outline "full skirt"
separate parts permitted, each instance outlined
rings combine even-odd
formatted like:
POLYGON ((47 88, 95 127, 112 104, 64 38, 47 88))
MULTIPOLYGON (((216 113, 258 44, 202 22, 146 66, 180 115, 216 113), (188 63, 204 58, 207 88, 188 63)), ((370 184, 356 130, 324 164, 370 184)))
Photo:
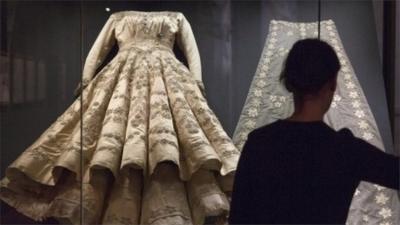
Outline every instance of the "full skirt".
POLYGON ((208 105, 196 81, 185 66, 176 58, 170 49, 159 47, 144 49, 133 46, 126 50, 120 50, 113 60, 102 69, 83 91, 82 95, 26 150, 7 168, 5 178, 1 181, 0 198, 24 214, 36 220, 41 220, 48 217, 54 217, 63 222, 93 224, 201 224, 209 217, 222 216, 228 214, 229 204, 227 193, 231 192, 233 176, 239 156, 239 152, 225 132, 218 120, 208 105))

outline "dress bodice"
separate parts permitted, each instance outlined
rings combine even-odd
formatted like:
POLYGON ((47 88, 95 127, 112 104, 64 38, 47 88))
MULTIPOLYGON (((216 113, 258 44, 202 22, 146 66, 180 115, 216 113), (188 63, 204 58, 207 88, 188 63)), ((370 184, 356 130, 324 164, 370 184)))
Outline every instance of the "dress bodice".
POLYGON ((134 46, 141 49, 146 50, 156 49, 157 46, 165 48, 172 49, 176 42, 185 55, 190 71, 197 80, 201 80, 201 65, 200 58, 196 42, 190 25, 183 14, 179 12, 165 11, 143 12, 145 11, 122 11, 111 14, 94 43, 86 59, 83 71, 83 86, 87 85, 93 77, 97 68, 103 61, 115 43, 117 43, 120 51, 129 49, 134 46))
POLYGON ((175 36, 179 30, 180 25, 183 19, 184 19, 181 13, 165 11, 157 12, 126 11, 124 12, 119 12, 111 15, 112 19, 116 21, 115 28, 115 36, 120 48, 123 48, 131 43, 139 44, 143 44, 143 47, 154 45, 163 45, 172 48, 175 41, 175 36))

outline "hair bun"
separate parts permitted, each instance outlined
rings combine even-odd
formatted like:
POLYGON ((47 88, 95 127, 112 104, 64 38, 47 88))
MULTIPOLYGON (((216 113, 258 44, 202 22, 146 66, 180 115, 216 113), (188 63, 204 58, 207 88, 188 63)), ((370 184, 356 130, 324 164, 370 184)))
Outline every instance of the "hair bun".
POLYGON ((340 68, 339 61, 335 52, 331 46, 325 42, 317 39, 305 39, 296 42, 290 51, 285 61, 281 76, 281 80, 283 80, 285 86, 288 91, 298 95, 313 94, 319 91, 326 82, 335 77, 340 68))

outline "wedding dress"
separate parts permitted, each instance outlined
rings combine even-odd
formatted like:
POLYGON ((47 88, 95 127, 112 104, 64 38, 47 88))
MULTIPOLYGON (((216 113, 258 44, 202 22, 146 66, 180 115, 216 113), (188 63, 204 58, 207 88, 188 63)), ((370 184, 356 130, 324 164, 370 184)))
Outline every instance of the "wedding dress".
POLYGON ((87 56, 83 71, 83 94, 28 148, 7 168, 5 176, 1 181, 0 198, 23 214, 36 220, 53 217, 63 222, 90 224, 203 224, 206 218, 227 215, 229 204, 226 194, 231 191, 233 174, 236 168, 239 152, 225 132, 209 106, 202 92, 200 57, 190 25, 182 13, 166 11, 157 12, 124 11, 111 14, 87 56), (119 48, 117 55, 95 75, 96 70, 108 54, 115 42, 119 48), (186 57, 189 69, 176 58, 172 50, 176 40, 186 57))
MULTIPOLYGON (((269 27, 269 31, 263 51, 237 126, 234 133, 233 139, 236 146, 241 150, 247 138, 248 133, 256 128, 290 116, 294 108, 292 95, 285 88, 279 79, 284 60, 291 47, 297 40, 307 38, 318 38, 318 23, 300 23, 272 20, 269 27)), ((341 69, 338 74, 337 89, 331 107, 323 120, 333 128, 337 130, 347 127, 357 136, 382 149, 384 148, 375 120, 353 69, 345 52, 335 25, 332 20, 321 21, 321 39, 330 44, 336 52, 341 64, 341 69)), ((361 182, 353 198, 348 217, 347 224, 357 225, 364 224, 387 225, 400 224, 400 204, 396 191, 366 182, 361 182)))

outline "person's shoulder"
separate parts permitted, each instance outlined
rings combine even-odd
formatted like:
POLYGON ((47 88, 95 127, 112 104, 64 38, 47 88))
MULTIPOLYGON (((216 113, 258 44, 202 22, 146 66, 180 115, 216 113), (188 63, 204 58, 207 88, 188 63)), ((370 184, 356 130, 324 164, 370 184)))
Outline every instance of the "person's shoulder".
POLYGON ((253 130, 249 133, 244 147, 241 154, 250 155, 255 155, 259 156, 261 154, 265 154, 268 152, 273 152, 271 151, 264 151, 265 146, 270 146, 273 144, 270 140, 274 140, 273 135, 272 136, 274 129, 275 131, 276 122, 274 122, 267 125, 264 125, 253 130))
POLYGON ((351 149, 355 147, 360 145, 367 144, 364 140, 354 135, 352 131, 348 128, 343 128, 337 131, 336 132, 336 143, 339 144, 340 144, 347 149, 351 148, 351 149))
POLYGON ((269 124, 264 125, 253 130, 253 131, 249 133, 254 136, 260 135, 264 135, 270 132, 275 130, 279 127, 280 121, 276 121, 269 124))
POLYGON ((356 138, 352 132, 349 128, 343 128, 335 132, 336 133, 336 137, 340 139, 340 140, 347 141, 351 141, 355 139, 356 138))
POLYGON ((255 139, 259 140, 263 140, 273 134, 278 132, 280 125, 279 121, 276 121, 269 124, 264 125, 255 129, 249 133, 248 138, 249 139, 255 140, 255 139))

